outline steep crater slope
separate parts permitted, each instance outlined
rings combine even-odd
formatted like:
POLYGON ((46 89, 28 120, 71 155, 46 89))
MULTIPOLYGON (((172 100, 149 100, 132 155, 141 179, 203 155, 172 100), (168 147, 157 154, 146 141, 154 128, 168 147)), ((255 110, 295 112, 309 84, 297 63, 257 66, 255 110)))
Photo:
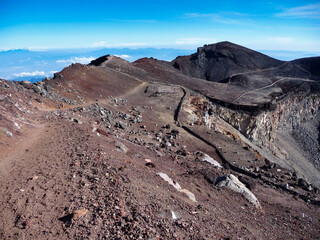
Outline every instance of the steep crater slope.
POLYGON ((253 111, 236 110, 225 107, 215 103, 212 111, 216 113, 223 119, 243 134, 254 144, 275 157, 274 160, 282 166, 297 172, 298 175, 306 179, 317 186, 320 186, 319 151, 319 142, 313 137, 319 135, 319 104, 320 95, 319 94, 319 89, 314 89, 309 86, 304 85, 300 92, 291 92, 283 99, 273 104, 272 108, 263 110, 253 111), (313 133, 309 130, 310 128, 314 131, 313 133))

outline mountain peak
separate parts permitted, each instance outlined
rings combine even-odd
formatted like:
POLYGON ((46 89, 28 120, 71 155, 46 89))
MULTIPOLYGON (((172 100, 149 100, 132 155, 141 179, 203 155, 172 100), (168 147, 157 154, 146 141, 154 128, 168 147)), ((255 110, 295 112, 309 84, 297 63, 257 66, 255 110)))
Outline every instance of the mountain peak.
POLYGON ((190 76, 205 79, 211 81, 220 81, 231 75, 249 71, 267 69, 267 68, 276 67, 282 64, 284 62, 272 58, 266 55, 230 42, 225 41, 217 43, 203 46, 198 48, 197 52, 189 56, 178 57, 172 61, 173 65, 183 73, 190 76))
POLYGON ((98 58, 94 60, 93 60, 88 64, 91 66, 100 66, 105 62, 109 60, 111 56, 108 54, 109 55, 105 55, 98 58))

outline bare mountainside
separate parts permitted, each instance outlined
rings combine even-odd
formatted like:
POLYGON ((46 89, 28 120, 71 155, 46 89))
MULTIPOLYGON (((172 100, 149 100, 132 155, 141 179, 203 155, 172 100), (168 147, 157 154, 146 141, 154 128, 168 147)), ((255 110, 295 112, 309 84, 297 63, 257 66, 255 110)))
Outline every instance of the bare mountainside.
POLYGON ((199 48, 197 53, 190 56, 179 57, 172 62, 161 61, 151 58, 144 58, 131 63, 120 58, 107 55, 92 61, 89 65, 74 64, 57 73, 54 78, 35 83, 0 80, 0 239, 7 239, 316 239, 320 237, 320 216, 319 111, 319 58, 300 59, 290 62, 279 61, 232 43, 223 42, 199 48))
POLYGON ((187 75, 204 79, 211 81, 219 81, 238 73, 267 69, 280 66, 283 62, 272 58, 260 53, 235 44, 228 42, 221 42, 216 44, 208 45, 198 48, 198 52, 188 56, 177 57, 172 64, 182 72, 187 75))

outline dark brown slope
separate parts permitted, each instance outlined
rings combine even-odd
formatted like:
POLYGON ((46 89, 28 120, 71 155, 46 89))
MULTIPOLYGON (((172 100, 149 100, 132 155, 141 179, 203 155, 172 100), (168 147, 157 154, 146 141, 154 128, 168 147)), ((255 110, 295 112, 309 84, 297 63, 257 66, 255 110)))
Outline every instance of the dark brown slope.
POLYGON ((106 68, 99 66, 77 64, 71 65, 55 75, 55 77, 51 80, 45 80, 45 86, 52 91, 48 92, 55 92, 56 96, 61 96, 65 104, 70 104, 89 102, 103 99, 107 96, 116 96, 122 94, 135 87, 139 86, 142 82, 141 80, 132 76, 120 72, 114 69, 106 68))
POLYGON ((319 80, 320 80, 320 57, 309 57, 311 58, 307 58, 297 59, 291 62, 294 64, 299 67, 304 69, 305 70, 307 74, 311 75, 314 79, 319 80))
POLYGON ((188 76, 182 73, 173 67, 167 62, 162 61, 152 58, 144 58, 136 61, 131 65, 144 70, 149 74, 147 76, 155 81, 168 84, 174 84, 182 86, 190 89, 194 91, 199 92, 206 96, 216 100, 228 103, 232 103, 239 95, 244 94, 247 90, 244 88, 234 85, 230 85, 217 82, 210 82, 203 79, 188 76))
POLYGON ((195 77, 212 81, 219 81, 232 75, 249 71, 253 71, 272 68, 275 67, 280 66, 283 62, 272 58, 260 53, 238 45, 228 42, 219 42, 219 43, 208 45, 198 48, 197 52, 189 56, 181 56, 172 61, 173 66, 180 70, 183 73, 189 76, 195 77))

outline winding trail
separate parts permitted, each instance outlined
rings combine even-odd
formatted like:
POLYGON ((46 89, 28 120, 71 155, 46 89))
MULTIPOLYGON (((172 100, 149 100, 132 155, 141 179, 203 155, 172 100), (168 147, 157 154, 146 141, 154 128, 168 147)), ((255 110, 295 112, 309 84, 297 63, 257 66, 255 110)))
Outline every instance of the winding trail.
MULTIPOLYGON (((32 128, 28 129, 25 134, 29 137, 22 137, 11 146, 7 151, 1 152, 0 157, 1 158, 0 165, 0 183, 3 183, 15 175, 17 175, 13 172, 17 169, 22 169, 30 167, 30 162, 26 161, 25 158, 26 152, 36 144, 44 133, 45 128, 46 124, 37 124, 32 128)), ((4 188, 1 187, 0 190, 4 188)))
POLYGON ((236 103, 239 99, 246 95, 260 91, 264 89, 270 88, 271 87, 280 82, 285 80, 289 81, 296 80, 294 81, 309 82, 317 82, 313 80, 304 79, 300 79, 294 78, 296 79, 290 79, 285 77, 283 78, 282 78, 276 81, 269 85, 250 91, 247 92, 242 94, 231 103, 236 103))

